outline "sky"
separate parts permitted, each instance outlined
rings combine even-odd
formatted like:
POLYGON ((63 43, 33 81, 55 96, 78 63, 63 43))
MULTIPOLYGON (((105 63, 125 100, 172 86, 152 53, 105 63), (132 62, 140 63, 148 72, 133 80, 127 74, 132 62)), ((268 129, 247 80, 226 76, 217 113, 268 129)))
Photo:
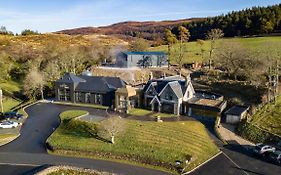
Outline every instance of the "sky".
POLYGON ((80 27, 93 26, 93 27, 102 26, 124 21, 151 21, 172 20, 196 17, 206 17, 224 14, 234 10, 239 10, 252 7, 253 6, 267 6, 281 3, 281 0, 136 0, 54 0, 7 0, 1 0, 0 13, 0 26, 5 26, 10 32, 19 33, 24 29, 29 29, 36 30, 42 33, 74 28, 80 27))

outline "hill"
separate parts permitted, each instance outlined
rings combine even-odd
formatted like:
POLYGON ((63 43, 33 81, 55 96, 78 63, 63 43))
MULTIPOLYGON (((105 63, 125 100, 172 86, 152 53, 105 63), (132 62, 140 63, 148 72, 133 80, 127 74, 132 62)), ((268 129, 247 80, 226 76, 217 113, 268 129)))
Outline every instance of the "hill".
MULTIPOLYGON (((274 37, 261 37, 241 38, 228 38, 220 39, 218 42, 218 48, 221 43, 230 42, 236 42, 240 44, 244 47, 254 52, 259 51, 264 52, 265 48, 269 50, 273 50, 277 49, 281 47, 281 37, 276 36, 274 37)), ((187 52, 185 55, 184 61, 185 63, 204 62, 208 60, 208 52, 210 48, 210 42, 206 39, 202 48, 204 50, 203 54, 203 58, 202 56, 201 49, 200 45, 196 42, 195 41, 189 42, 186 43, 184 47, 186 48, 187 52)), ((148 50, 153 51, 162 51, 167 52, 168 48, 166 44, 161 46, 156 47, 152 47, 148 50)), ((175 63, 171 57, 172 64, 176 64, 175 63)))
POLYGON ((72 29, 64 30, 56 32, 54 33, 73 35, 85 35, 98 34, 111 35, 116 36, 120 38, 129 40, 133 38, 134 37, 139 37, 144 38, 150 40, 155 40, 163 37, 163 33, 166 28, 174 28, 174 27, 195 21, 199 21, 203 19, 199 18, 192 18, 190 19, 185 19, 170 21, 160 21, 158 22, 154 21, 138 22, 134 21, 130 21, 118 23, 112 25, 100 27, 87 27, 72 29))
POLYGON ((281 29, 281 4, 265 7, 254 7, 245 9, 238 11, 234 11, 227 14, 217 16, 213 17, 184 19, 171 21, 150 21, 142 22, 130 21, 118 23, 112 25, 100 27, 88 27, 64 30, 56 32, 57 33, 72 35, 82 35, 101 34, 114 36, 129 41, 135 38, 143 38, 152 41, 159 45, 163 43, 164 30, 168 28, 172 30, 172 32, 178 36, 178 26, 184 26, 189 30, 191 35, 190 40, 202 39, 206 37, 206 33, 210 30, 216 28, 222 29, 226 37, 242 36, 265 35, 273 33, 276 35, 280 35, 281 29))

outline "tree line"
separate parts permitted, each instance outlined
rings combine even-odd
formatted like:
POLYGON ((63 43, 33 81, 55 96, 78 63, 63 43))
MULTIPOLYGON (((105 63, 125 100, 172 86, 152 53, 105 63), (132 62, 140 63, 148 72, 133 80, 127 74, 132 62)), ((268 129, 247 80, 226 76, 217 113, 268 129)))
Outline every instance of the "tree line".
MULTIPOLYGON (((201 39, 205 38, 207 32, 215 28, 219 28, 224 32, 224 36, 228 37, 239 36, 254 35, 267 34, 273 32, 281 32, 281 4, 276 5, 265 7, 256 7, 226 14, 227 15, 222 15, 214 17, 207 18, 203 20, 183 24, 183 26, 189 29, 191 36, 191 40, 201 39)), ((172 28, 172 32, 178 35, 178 27, 172 28)))

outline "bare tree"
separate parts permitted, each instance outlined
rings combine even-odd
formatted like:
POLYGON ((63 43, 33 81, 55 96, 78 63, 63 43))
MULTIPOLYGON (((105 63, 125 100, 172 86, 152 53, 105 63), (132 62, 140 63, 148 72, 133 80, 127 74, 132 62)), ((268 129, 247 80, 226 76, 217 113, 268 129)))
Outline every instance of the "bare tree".
POLYGON ((27 75, 24 81, 24 94, 30 99, 35 100, 38 95, 41 95, 41 98, 44 99, 43 90, 45 83, 43 76, 37 69, 31 69, 27 75))
POLYGON ((101 121, 99 130, 99 134, 103 136, 102 137, 110 138, 111 143, 114 144, 115 142, 115 136, 121 132, 125 129, 125 123, 124 119, 123 119, 119 116, 113 116, 105 120, 101 121))
POLYGON ((176 43, 177 43, 177 39, 175 34, 172 33, 170 29, 166 29, 165 32, 164 41, 165 39, 165 44, 167 44, 168 48, 168 61, 167 59, 168 63, 168 69, 170 68, 171 54, 171 46, 176 43))
POLYGON ((216 49, 216 41, 224 36, 224 34, 222 30, 220 29, 213 29, 207 33, 207 39, 210 40, 210 44, 209 59, 209 67, 211 70, 212 60, 214 58, 212 58, 214 50, 216 49))
POLYGON ((196 43, 197 41, 197 43, 200 47, 202 61, 204 61, 204 54, 205 50, 204 47, 205 41, 200 39, 197 39, 196 43))
POLYGON ((186 50, 186 46, 184 46, 184 43, 188 41, 190 36, 189 30, 182 26, 181 25, 178 29, 179 34, 178 36, 178 40, 180 41, 178 46, 180 47, 176 48, 175 49, 176 53, 177 53, 175 57, 175 60, 178 66, 178 70, 180 75, 181 75, 181 70, 184 62, 184 58, 187 51, 186 50))
POLYGON ((243 79, 251 82, 251 84, 255 85, 259 85, 263 83, 264 83, 263 74, 265 74, 267 70, 266 61, 264 61, 264 59, 258 57, 258 54, 256 53, 251 52, 243 47, 240 43, 234 42, 223 42, 221 46, 218 48, 214 58, 216 61, 216 66, 222 68, 227 73, 228 77, 233 77, 236 81, 238 76, 242 77, 243 79))

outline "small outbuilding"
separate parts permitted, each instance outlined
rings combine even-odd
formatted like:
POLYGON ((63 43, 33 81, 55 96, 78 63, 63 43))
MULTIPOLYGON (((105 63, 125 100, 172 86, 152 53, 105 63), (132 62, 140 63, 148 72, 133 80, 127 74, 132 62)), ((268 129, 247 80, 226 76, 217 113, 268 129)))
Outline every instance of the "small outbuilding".
POLYGON ((224 113, 225 115, 225 122, 231 124, 236 124, 240 122, 240 121, 246 117, 247 112, 249 108, 250 107, 244 106, 236 105, 234 106, 229 109, 224 113))

